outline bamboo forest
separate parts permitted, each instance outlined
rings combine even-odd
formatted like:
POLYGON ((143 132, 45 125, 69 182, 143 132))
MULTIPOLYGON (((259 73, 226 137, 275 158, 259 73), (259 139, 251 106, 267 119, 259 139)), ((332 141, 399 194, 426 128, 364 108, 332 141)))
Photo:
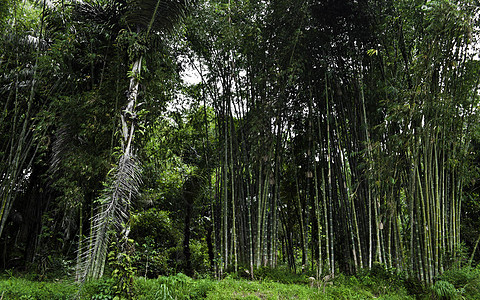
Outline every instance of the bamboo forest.
POLYGON ((0 299, 480 299, 480 78, 480 0, 11 0, 0 1, 0 299))

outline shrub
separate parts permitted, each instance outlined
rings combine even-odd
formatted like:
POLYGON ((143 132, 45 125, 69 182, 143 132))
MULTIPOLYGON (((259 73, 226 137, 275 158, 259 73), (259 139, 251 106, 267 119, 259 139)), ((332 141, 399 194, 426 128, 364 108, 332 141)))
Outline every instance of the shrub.
POLYGON ((108 254, 109 266, 113 269, 112 274, 112 278, 114 282, 113 289, 116 296, 128 298, 129 299, 133 297, 133 288, 135 272, 135 267, 132 266, 133 240, 128 239, 124 241, 112 243, 112 251, 108 254))
POLYGON ((110 279, 105 279, 93 280, 86 282, 81 288, 79 296, 83 299, 103 300, 107 300, 114 299, 115 295, 113 288, 114 283, 113 279, 109 278, 110 279))
POLYGON ((203 299, 207 297, 208 292, 214 289, 216 285, 216 282, 208 279, 194 280, 187 276, 181 273, 175 275, 166 277, 162 276, 156 279, 149 280, 141 279, 137 279, 135 285, 136 295, 137 299, 203 299))
POLYGON ((180 233, 175 229, 167 212, 158 210, 153 208, 148 210, 137 213, 132 216, 132 221, 130 237, 136 242, 134 260, 133 262, 140 275, 149 278, 155 278, 161 275, 166 275, 176 268, 175 261, 170 258, 175 257, 177 244, 180 240, 180 233))
POLYGON ((457 294, 457 290, 455 289, 454 285, 447 281, 439 280, 441 281, 438 281, 431 287, 432 293, 433 298, 436 299, 443 300, 447 300, 454 299, 457 294))
POLYGON ((425 284, 416 277, 412 276, 408 277, 404 280, 404 285, 409 295, 420 296, 427 294, 427 290, 425 284))
MULTIPOLYGON (((308 284, 309 282, 308 277, 312 274, 298 274, 294 273, 286 267, 276 267, 278 268, 264 267, 263 266, 258 268, 254 269, 254 278, 258 280, 269 280, 287 284, 308 284)), ((244 272, 245 274, 249 275, 248 273, 244 272)))
POLYGON ((480 270, 474 268, 468 267, 460 269, 451 269, 444 272, 439 278, 440 281, 446 281, 452 284, 459 293, 466 298, 480 298, 480 270))
POLYGON ((190 240, 191 262, 192 266, 193 269, 200 273, 204 273, 208 271, 210 264, 208 255, 208 251, 206 243, 202 243, 201 241, 195 240, 191 239, 193 240, 190 240))
POLYGON ((153 208, 148 210, 137 213, 132 216, 132 222, 130 236, 141 245, 145 243, 148 244, 153 244, 159 248, 165 249, 168 248, 175 247, 180 236, 180 233, 175 229, 169 216, 168 212, 162 211, 153 208))
MULTIPOLYGON (((376 262, 373 264, 371 269, 361 269, 356 276, 348 277, 349 286, 360 286, 366 289, 376 296, 386 295, 393 292, 402 294, 406 296, 407 293, 405 275, 397 270, 396 268, 388 268, 383 264, 376 262)), ((418 289, 417 285, 411 289, 418 289)))

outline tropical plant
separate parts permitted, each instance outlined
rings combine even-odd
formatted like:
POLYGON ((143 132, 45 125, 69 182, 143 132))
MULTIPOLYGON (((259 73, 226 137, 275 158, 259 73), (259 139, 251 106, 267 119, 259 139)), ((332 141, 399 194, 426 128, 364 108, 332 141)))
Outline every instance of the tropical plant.
MULTIPOLYGON (((84 253, 83 263, 79 266, 83 269, 83 279, 92 278, 100 278, 103 274, 107 250, 110 239, 108 232, 113 226, 117 232, 121 232, 119 240, 127 240, 129 231, 128 220, 132 197, 136 195, 140 184, 139 165, 134 156, 133 141, 137 119, 137 101, 140 86, 142 66, 146 49, 155 45, 152 41, 156 38, 160 38, 160 33, 167 33, 173 29, 175 24, 185 13, 191 1, 166 1, 159 0, 155 1, 134 1, 126 3, 114 1, 108 2, 103 6, 97 6, 100 10, 90 17, 102 16, 110 7, 114 7, 116 12, 125 19, 125 27, 121 29, 124 33, 134 37, 130 42, 127 49, 132 63, 131 69, 128 73, 130 83, 127 95, 127 103, 121 114, 121 148, 117 164, 112 173, 112 179, 107 185, 100 200, 100 206, 92 222, 92 231, 87 245, 87 249, 84 253)), ((93 11, 89 8, 96 2, 79 4, 79 11, 93 11)))

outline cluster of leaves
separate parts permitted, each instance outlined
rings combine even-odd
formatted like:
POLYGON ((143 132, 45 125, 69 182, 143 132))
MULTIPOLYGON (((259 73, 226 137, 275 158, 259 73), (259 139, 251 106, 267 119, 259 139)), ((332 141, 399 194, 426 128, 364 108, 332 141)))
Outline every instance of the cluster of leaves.
POLYGON ((442 274, 431 288, 432 294, 439 299, 475 299, 480 297, 480 268, 465 267, 460 269, 451 269, 446 271, 442 274))
POLYGON ((177 228, 174 227, 172 221, 167 212, 152 208, 132 215, 132 220, 130 237, 136 242, 134 263, 138 270, 138 275, 150 278, 155 278, 161 275, 171 274, 176 268, 176 262, 175 255, 180 235, 177 228))
POLYGON ((440 280, 440 281, 435 282, 435 284, 431 287, 433 299, 446 299, 444 300, 451 299, 455 299, 457 295, 457 291, 454 286, 454 285, 447 281, 440 280))
POLYGON ((112 271, 113 289, 114 295, 118 297, 131 299, 134 295, 133 291, 134 281, 136 270, 133 264, 132 260, 134 241, 130 239, 126 240, 122 240, 118 242, 112 242, 111 246, 113 250, 108 255, 108 260, 112 271))

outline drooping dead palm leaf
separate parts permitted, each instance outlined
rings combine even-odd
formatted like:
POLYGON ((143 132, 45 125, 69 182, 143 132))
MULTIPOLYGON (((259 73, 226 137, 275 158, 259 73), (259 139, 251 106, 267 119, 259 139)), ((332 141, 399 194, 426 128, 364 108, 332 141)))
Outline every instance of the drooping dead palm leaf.
MULTIPOLYGON (((83 253, 83 259, 80 266, 83 276, 79 279, 97 278, 102 277, 110 238, 109 231, 122 232, 123 237, 128 237, 128 229, 124 226, 128 219, 131 200, 137 193, 140 185, 139 167, 132 154, 132 142, 135 131, 135 108, 138 95, 141 66, 143 58, 141 54, 133 64, 126 108, 122 113, 122 147, 123 153, 115 170, 113 178, 104 191, 100 207, 92 222, 93 226, 91 235, 87 244, 88 248, 83 253)), ((132 0, 127 2, 127 9, 123 10, 123 6, 119 11, 126 12, 124 16, 129 28, 147 36, 152 32, 168 32, 172 30, 176 22, 184 16, 191 0, 132 0)), ((100 11, 98 5, 84 10, 86 15, 100 11)), ((106 15, 102 12, 97 15, 100 19, 106 15)), ((106 1, 110 4, 117 1, 106 1)), ((124 2, 118 2, 120 6, 124 2)))
POLYGON ((83 253, 82 261, 83 273, 79 279, 84 280, 90 278, 98 278, 102 276, 107 253, 107 249, 111 238, 109 231, 121 232, 125 229, 124 225, 129 216, 129 210, 132 198, 137 194, 141 183, 140 169, 137 162, 133 156, 122 156, 117 167, 113 170, 113 179, 104 190, 100 199, 100 205, 96 214, 92 222, 92 234, 85 245, 87 248, 83 253))

